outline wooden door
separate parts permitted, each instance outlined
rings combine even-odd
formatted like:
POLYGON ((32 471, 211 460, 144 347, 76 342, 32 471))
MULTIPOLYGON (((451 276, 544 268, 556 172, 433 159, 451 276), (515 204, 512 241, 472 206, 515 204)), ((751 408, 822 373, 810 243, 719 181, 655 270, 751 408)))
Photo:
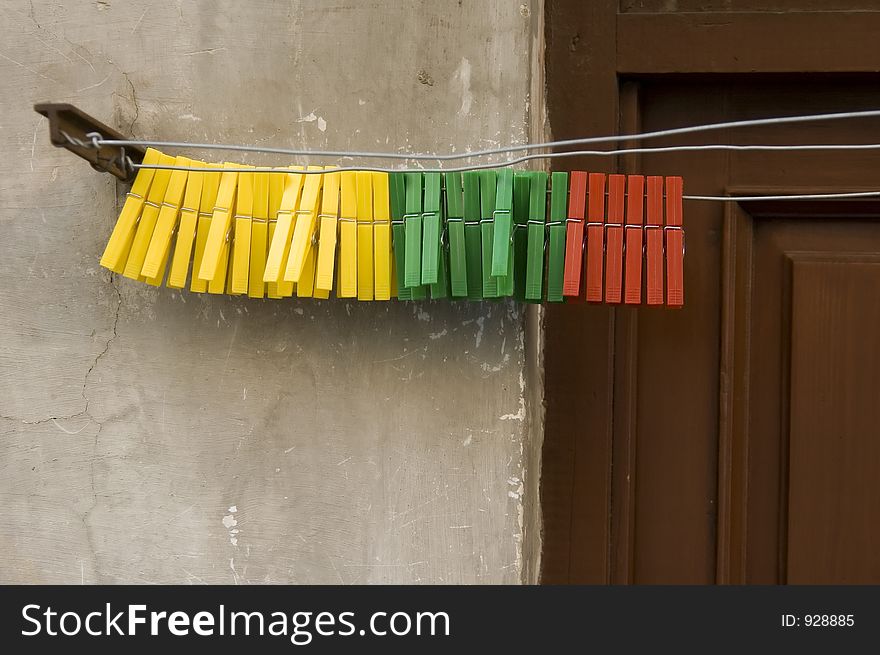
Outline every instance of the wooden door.
MULTIPOLYGON (((570 305, 546 308, 545 387, 547 411, 541 492, 544 522, 543 581, 548 583, 879 582, 880 570, 880 349, 871 339, 880 329, 880 202, 862 201, 728 203, 690 202, 686 205, 685 308, 681 311, 570 305)), ((759 117, 880 108, 880 54, 866 34, 880 28, 880 14, 845 3, 776 2, 778 13, 689 11, 669 12, 647 2, 548 3, 548 102, 554 138, 629 132, 759 117)), ((706 195, 781 194, 880 189, 880 151, 793 152, 764 153, 675 153, 563 162, 570 169, 683 175, 686 193, 706 195)), ((858 120, 727 130, 647 143, 880 143, 880 121, 858 120)))

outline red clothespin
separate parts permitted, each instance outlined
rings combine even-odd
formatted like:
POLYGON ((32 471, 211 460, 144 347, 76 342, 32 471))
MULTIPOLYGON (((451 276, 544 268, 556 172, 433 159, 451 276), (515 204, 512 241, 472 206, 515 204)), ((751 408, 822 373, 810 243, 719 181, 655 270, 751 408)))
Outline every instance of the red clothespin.
POLYGON ((624 300, 625 304, 641 304, 641 297, 643 242, 642 234, 643 226, 643 221, 645 178, 640 175, 628 175, 627 180, 627 195, 625 229, 625 289, 624 300))
POLYGON ((605 198, 605 173, 590 173, 589 178, 589 187, 587 225, 587 255, 585 276, 586 300, 592 302, 602 302, 603 296, 604 218, 605 198))
POLYGON ((667 275, 667 305, 671 307, 683 307, 683 266, 684 244, 682 222, 683 181, 681 177, 675 176, 666 177, 666 219, 664 229, 665 235, 667 275))
POLYGON ((623 245, 623 231, 626 175, 609 174, 608 185, 609 189, 607 215, 607 219, 605 227, 606 234, 605 303, 621 303, 622 285, 623 245))
POLYGON ((580 291, 580 283, 584 252, 583 246, 585 209, 588 173, 581 171, 573 171, 570 175, 568 217, 566 235, 566 249, 564 271, 563 296, 578 296, 580 291))
POLYGON ((647 213, 645 231, 646 229, 647 255, 646 259, 647 277, 647 305, 663 305, 663 259, 662 218, 663 188, 663 178, 659 176, 647 176, 647 213))

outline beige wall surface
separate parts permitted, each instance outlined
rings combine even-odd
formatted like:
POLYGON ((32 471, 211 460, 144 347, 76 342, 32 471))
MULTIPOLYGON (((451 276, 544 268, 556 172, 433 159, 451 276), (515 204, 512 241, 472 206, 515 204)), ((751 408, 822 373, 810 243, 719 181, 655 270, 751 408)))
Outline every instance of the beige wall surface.
MULTIPOLYGON (((241 2, 16 0, 0 3, 0 253, 0 583, 514 583, 530 579, 535 536, 529 525, 535 441, 529 422, 535 386, 525 310, 511 303, 369 303, 300 300, 262 301, 150 288, 99 269, 98 260, 127 187, 48 142, 46 121, 31 110, 34 101, 72 102, 127 134, 142 138, 342 149, 462 151, 527 140, 535 10, 531 2, 438 0, 278 1, 241 2)), ((280 158, 245 156, 246 163, 294 163, 280 158)))

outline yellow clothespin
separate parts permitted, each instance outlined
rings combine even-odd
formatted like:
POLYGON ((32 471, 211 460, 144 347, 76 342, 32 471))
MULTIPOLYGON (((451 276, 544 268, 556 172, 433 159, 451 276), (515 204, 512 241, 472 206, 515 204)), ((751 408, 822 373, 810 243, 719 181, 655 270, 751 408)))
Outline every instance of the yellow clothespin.
MULTIPOLYGON (((192 254, 204 177, 204 173, 200 171, 190 171, 187 180, 184 198, 180 211, 175 248, 166 285, 171 288, 183 288, 186 283, 190 260, 192 254)), ((194 160, 190 162, 192 167, 206 167, 204 162, 194 160)))
MULTIPOLYGON (((289 256, 290 246, 293 229, 293 219, 303 186, 303 175, 299 173, 288 173, 287 175, 277 174, 284 178, 284 186, 273 235, 268 254, 263 278, 265 282, 279 282, 279 295, 286 295, 282 291, 283 275, 287 260, 289 256)), ((294 171, 297 167, 292 167, 294 171)))
MULTIPOLYGON (((232 226, 232 220, 239 173, 231 171, 224 171, 221 178, 220 186, 212 215, 211 222, 200 267, 198 271, 198 278, 208 281, 214 280, 217 275, 221 252, 228 242, 232 226)), ((226 162, 223 169, 242 167, 237 164, 226 162)))
POLYGON ((391 249, 390 226, 389 187, 389 177, 387 173, 381 172, 372 172, 373 192, 373 230, 375 277, 374 287, 375 293, 375 300, 389 300, 391 296, 391 249))
POLYGON ((254 203, 254 173, 245 172, 239 174, 238 187, 234 220, 233 249, 233 260, 231 276, 231 294, 243 294, 248 292, 248 279, 250 264, 252 223, 254 203))
MULTIPOLYGON (((327 298, 333 284, 337 237, 337 227, 339 210, 340 172, 329 172, 324 175, 323 191, 320 218, 316 275, 314 289, 315 297, 327 298)), ((325 167, 328 171, 334 167, 325 167)))
POLYGON ((357 174, 352 171, 341 172, 340 193, 339 238, 339 276, 337 296, 341 298, 352 298, 357 296, 358 274, 358 250, 357 227, 358 206, 357 187, 357 174))
MULTIPOLYGON (((138 172, 130 192, 126 194, 126 199, 122 210, 112 232, 100 261, 100 265, 117 273, 122 273, 125 266, 141 213, 157 169, 141 168, 138 172)), ((143 164, 151 165, 158 164, 163 154, 152 148, 148 148, 143 160, 143 164)))
MULTIPOLYGON (((323 174, 314 173, 305 176, 302 193, 299 206, 295 213, 296 220, 293 232, 288 261, 284 272, 283 279, 290 282, 298 283, 304 268, 307 257, 313 249, 313 241, 315 230, 323 180, 323 174)), ((319 171, 324 170, 319 166, 309 166, 308 171, 319 171)), ((314 257, 311 265, 314 267, 314 257)), ((311 271, 312 278, 315 271, 311 271)))
MULTIPOLYGON (((194 255, 190 286, 190 291, 203 293, 207 291, 207 282, 198 277, 210 227, 213 210, 215 206, 222 174, 218 169, 204 172, 198 220, 194 255)), ((219 164, 210 163, 207 168, 216 169, 222 168, 219 164)))
MULTIPOLYGON (((188 177, 188 171, 182 170, 173 170, 169 182, 145 257, 141 272, 141 275, 149 279, 158 277, 164 273, 164 269, 160 271, 160 265, 167 259, 173 230, 175 229, 188 177)), ((188 157, 178 156, 175 160, 175 166, 188 167, 193 163, 188 157)))
POLYGON ((373 209, 372 174, 367 171, 357 171, 357 178, 357 298, 361 301, 372 301, 374 297, 373 230, 373 209))
MULTIPOLYGON (((133 279, 142 279, 141 272, 144 260, 168 185, 172 170, 156 170, 152 183, 146 197, 137 228, 123 272, 124 276, 133 279)), ((173 166, 176 158, 166 155, 160 155, 158 165, 173 166)))
MULTIPOLYGON (((274 238, 275 229, 277 224, 278 212, 280 208, 287 177, 287 173, 271 173, 269 176, 269 212, 267 238, 267 255, 274 238)), ((266 293, 269 298, 277 299, 282 297, 278 292, 278 285, 276 281, 271 282, 266 282, 266 293)), ((265 276, 265 261, 262 268, 265 276)))
POLYGON ((270 176, 280 177, 280 175, 264 172, 256 172, 254 176, 253 205, 253 214, 251 230, 251 238, 249 272, 248 295, 253 298, 262 298, 265 293, 266 284, 263 280, 268 240, 269 196, 270 176))

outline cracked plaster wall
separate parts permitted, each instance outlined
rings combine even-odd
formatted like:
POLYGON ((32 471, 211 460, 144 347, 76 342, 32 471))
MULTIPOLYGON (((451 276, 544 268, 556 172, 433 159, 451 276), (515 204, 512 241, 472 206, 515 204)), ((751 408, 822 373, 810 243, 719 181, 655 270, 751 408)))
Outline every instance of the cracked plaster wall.
POLYGON ((267 302, 157 290, 110 275, 97 264, 126 187, 48 143, 46 121, 31 111, 33 101, 69 101, 136 137, 361 149, 461 150, 527 140, 534 23, 532 3, 420 1, 401 12, 401 2, 154 2, 16 0, 0 4, 0 79, 4 92, 0 101, 0 244, 0 497, 5 525, 0 534, 0 583, 249 582, 460 582, 515 583, 533 577, 535 478, 526 463, 537 461, 529 423, 534 373, 524 310, 507 303, 370 304, 299 301, 267 302))

